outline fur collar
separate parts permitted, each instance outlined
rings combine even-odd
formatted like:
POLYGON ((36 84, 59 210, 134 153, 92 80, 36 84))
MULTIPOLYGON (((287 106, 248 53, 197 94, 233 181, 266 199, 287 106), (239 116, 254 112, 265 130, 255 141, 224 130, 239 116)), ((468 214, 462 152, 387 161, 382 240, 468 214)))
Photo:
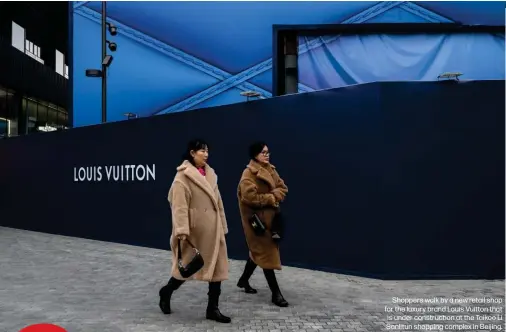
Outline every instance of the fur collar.
POLYGON ((263 165, 257 162, 258 161, 251 160, 247 167, 255 176, 264 181, 273 189, 276 188, 276 182, 273 176, 275 166, 271 164, 263 165))
POLYGON ((218 203, 217 198, 215 194, 215 190, 217 185, 217 176, 213 168, 206 164, 205 169, 206 175, 205 177, 200 173, 196 167, 192 165, 189 161, 185 160, 181 165, 177 167, 177 171, 182 173, 189 179, 201 188, 205 192, 206 192, 213 202, 218 210, 218 203))

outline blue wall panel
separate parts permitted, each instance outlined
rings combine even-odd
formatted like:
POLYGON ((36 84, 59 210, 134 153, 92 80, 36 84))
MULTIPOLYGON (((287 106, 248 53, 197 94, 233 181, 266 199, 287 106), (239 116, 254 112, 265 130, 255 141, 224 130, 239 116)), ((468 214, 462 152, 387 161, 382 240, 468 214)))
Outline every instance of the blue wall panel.
MULTIPOLYGON (((118 44, 118 50, 112 54, 114 59, 110 68, 108 78, 108 108, 109 112, 108 121, 115 121, 125 119, 124 113, 131 112, 143 116, 147 116, 199 91, 216 83, 216 79, 147 47, 121 35, 116 35, 113 40, 118 44)), ((96 68, 101 56, 101 49, 100 40, 92 37, 94 35, 100 35, 100 25, 78 15, 76 22, 85 28, 75 35, 76 41, 75 53, 89 53, 90 57, 83 57, 83 61, 78 61, 75 65, 75 72, 82 73, 88 68, 96 68)), ((100 112, 97 114, 96 110, 100 111, 101 81, 100 79, 83 77, 85 75, 76 75, 76 89, 85 89, 85 93, 81 90, 76 92, 74 102, 78 105, 78 109, 89 110, 95 110, 95 112, 75 112, 75 123, 88 123, 94 121, 100 121, 100 112)))
MULTIPOLYGON (((372 5, 376 2, 360 2, 356 3, 344 2, 302 2, 298 3, 288 2, 189 2, 108 2, 108 15, 125 24, 231 73, 237 73, 270 57, 272 53, 271 37, 273 24, 336 23, 372 5)), ((100 2, 89 3, 90 8, 100 11, 100 2)))
POLYGON ((100 106, 101 107, 101 80, 88 78, 84 74, 86 69, 95 68, 99 68, 101 53, 101 49, 100 38, 92 37, 95 35, 100 35, 99 27, 94 23, 78 15, 74 15, 74 32, 73 37, 74 47, 73 51, 74 55, 74 65, 72 74, 72 78, 74 83, 73 98, 73 111, 74 126, 79 125, 99 123, 101 120, 100 106))
MULTIPOLYGON (((388 1, 384 2, 228 2, 127 2, 108 2, 108 20, 119 26, 119 35, 108 38, 119 44, 108 77, 108 121, 125 120, 124 113, 130 112, 145 116, 238 102, 245 100, 239 96, 240 91, 252 90, 260 92, 265 97, 271 97, 271 86, 272 24, 315 24, 379 22, 438 22, 454 13, 461 23, 504 24, 504 2, 458 3, 444 3, 440 2, 418 3, 388 1)), ((74 127, 100 123, 100 111, 101 87, 99 79, 84 77, 85 69, 100 67, 100 2, 75 2, 73 16, 73 66, 72 70, 74 127)))
POLYGON ((370 23, 386 23, 399 22, 420 23, 426 23, 428 22, 425 18, 418 16, 403 9, 399 7, 395 7, 384 13, 373 18, 367 21, 370 23))
POLYGON ((236 103, 242 102, 246 101, 246 97, 239 95, 242 91, 236 88, 232 88, 214 97, 204 101, 191 108, 192 110, 195 109, 211 107, 219 106, 236 103))

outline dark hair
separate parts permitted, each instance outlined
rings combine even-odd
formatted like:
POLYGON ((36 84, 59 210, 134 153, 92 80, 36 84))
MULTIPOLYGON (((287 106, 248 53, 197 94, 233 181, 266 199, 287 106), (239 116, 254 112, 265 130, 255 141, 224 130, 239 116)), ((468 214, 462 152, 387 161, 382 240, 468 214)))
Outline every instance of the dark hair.
POLYGON ((204 140, 200 139, 197 139, 190 141, 187 145, 186 151, 183 155, 183 161, 186 160, 190 162, 191 164, 195 166, 194 159, 191 154, 191 150, 195 152, 202 149, 209 149, 209 146, 204 140))
POLYGON ((265 142, 259 141, 250 145, 249 150, 249 155, 250 159, 255 160, 256 160, 256 157, 262 152, 263 148, 267 145, 265 142))

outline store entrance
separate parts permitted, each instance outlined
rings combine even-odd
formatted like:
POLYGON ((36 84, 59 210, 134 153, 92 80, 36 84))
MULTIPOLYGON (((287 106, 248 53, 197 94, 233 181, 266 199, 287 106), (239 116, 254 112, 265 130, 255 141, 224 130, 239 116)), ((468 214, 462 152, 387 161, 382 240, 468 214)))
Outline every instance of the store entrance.
POLYGON ((10 120, 4 118, 0 118, 0 139, 9 137, 11 135, 10 130, 10 120))

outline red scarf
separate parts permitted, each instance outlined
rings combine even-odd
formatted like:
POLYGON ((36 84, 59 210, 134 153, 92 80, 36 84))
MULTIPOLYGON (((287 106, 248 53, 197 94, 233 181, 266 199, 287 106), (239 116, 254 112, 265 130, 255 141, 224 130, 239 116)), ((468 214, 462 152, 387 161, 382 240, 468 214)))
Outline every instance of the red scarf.
POLYGON ((205 168, 201 167, 203 168, 198 168, 198 170, 200 173, 201 174, 204 176, 206 176, 205 168))

